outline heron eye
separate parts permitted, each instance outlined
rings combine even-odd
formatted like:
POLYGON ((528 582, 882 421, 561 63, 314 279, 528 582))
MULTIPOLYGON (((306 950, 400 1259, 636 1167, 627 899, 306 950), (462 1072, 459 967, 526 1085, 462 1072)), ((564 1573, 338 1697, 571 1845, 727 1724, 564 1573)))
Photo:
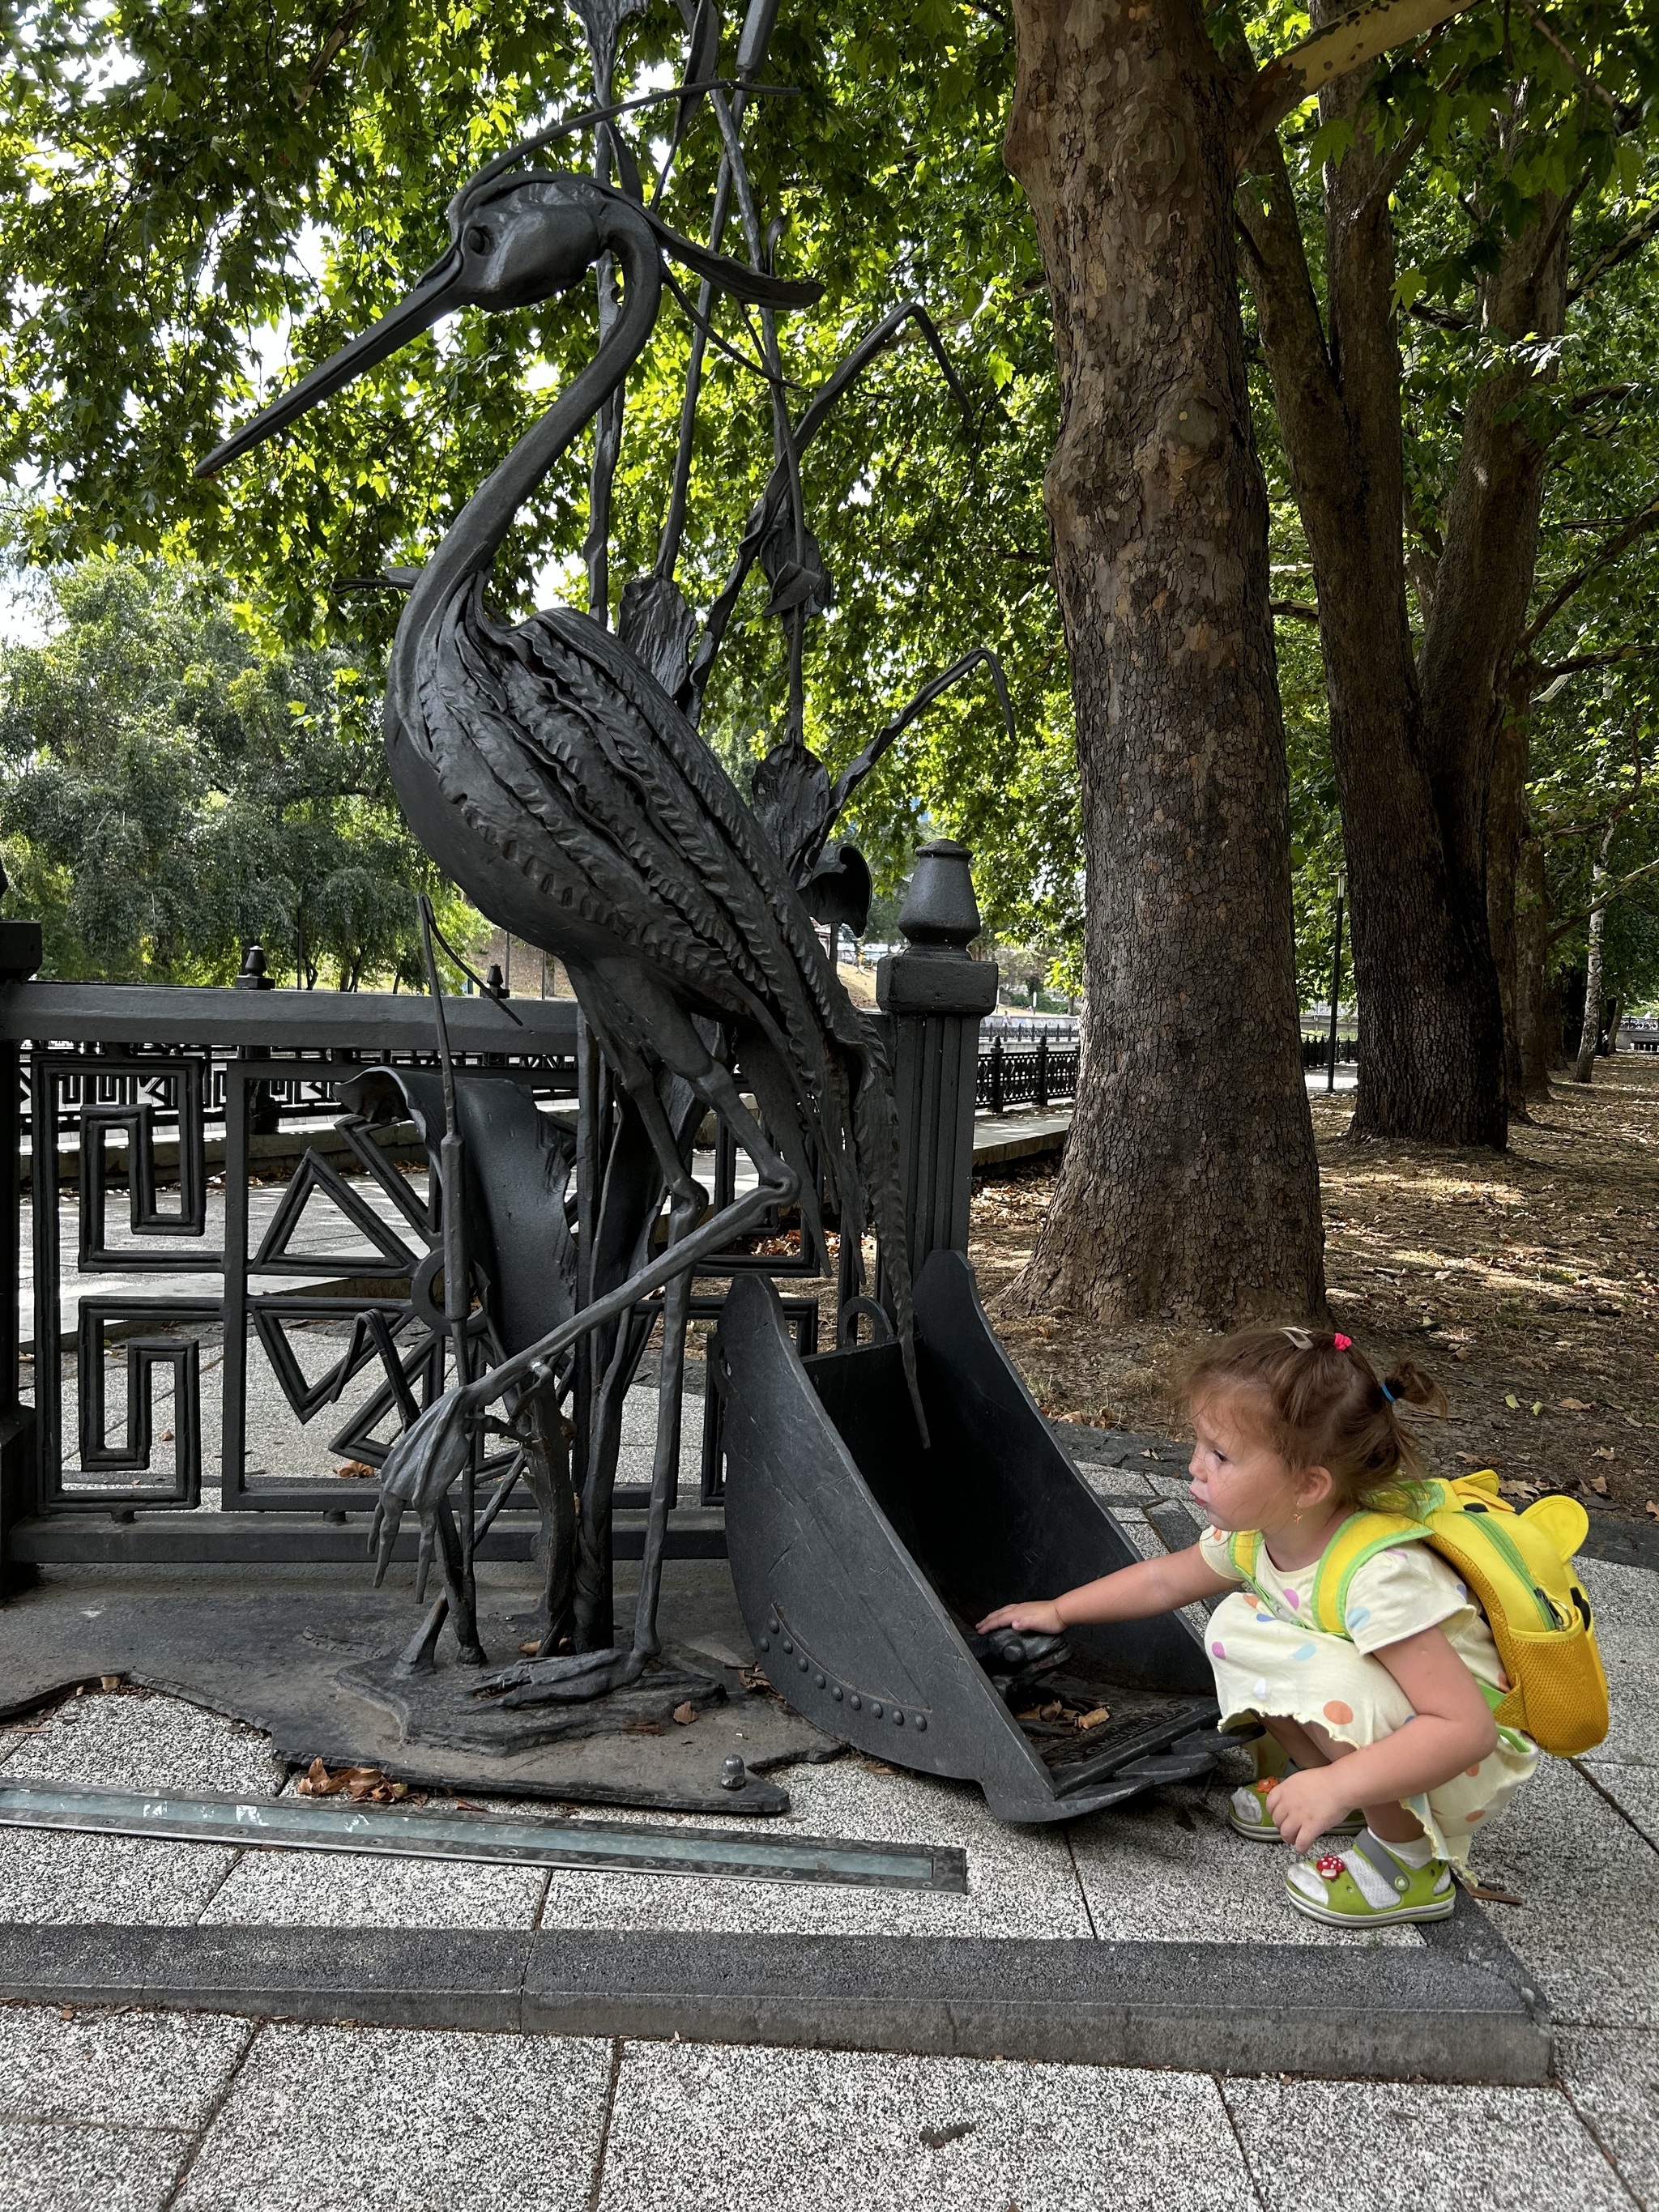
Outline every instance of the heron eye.
POLYGON ((466 244, 471 251, 480 253, 488 252, 493 242, 491 234, 488 229, 475 224, 468 228, 466 234, 466 244))

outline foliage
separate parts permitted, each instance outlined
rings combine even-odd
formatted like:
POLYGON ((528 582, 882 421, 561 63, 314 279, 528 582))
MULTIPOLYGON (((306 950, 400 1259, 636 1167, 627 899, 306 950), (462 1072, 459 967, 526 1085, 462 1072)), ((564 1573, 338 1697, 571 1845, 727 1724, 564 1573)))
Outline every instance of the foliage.
POLYGON ((423 986, 414 923, 414 889, 441 889, 393 805, 373 714, 362 696, 377 685, 337 650, 271 654, 255 649, 222 581, 187 565, 123 556, 91 558, 54 576, 55 626, 46 642, 0 653, 0 840, 20 908, 42 919, 47 975, 162 981, 228 981, 256 938, 279 973, 303 957, 308 982, 330 962, 344 988, 375 975, 423 986))
MULTIPOLYGON (((1650 306, 1659 233, 1659 13, 1641 0, 1621 12, 1571 3, 1549 12, 1473 8, 1379 65, 1358 123, 1395 155, 1391 189, 1413 621, 1418 629, 1443 548, 1463 428, 1477 383, 1520 367, 1527 378, 1509 418, 1547 445, 1549 459, 1530 636, 1516 672, 1517 711, 1533 696, 1531 817, 1547 838, 1551 910, 1563 920, 1588 907, 1595 837, 1559 835, 1562 824, 1601 819, 1630 786, 1633 745, 1645 758, 1650 781, 1620 821, 1608 860, 1615 880, 1659 858, 1659 757, 1652 691, 1659 538, 1623 531, 1659 496, 1659 362, 1650 306), (1480 289, 1514 240, 1541 240, 1557 225, 1569 240, 1569 309, 1559 339, 1481 322, 1480 289)), ((1285 616, 1277 631, 1291 766, 1299 970, 1304 1001, 1328 991, 1330 918, 1341 854, 1316 634, 1309 623, 1285 616)), ((1356 126, 1342 117, 1323 123, 1311 101, 1281 131, 1315 287, 1323 288, 1322 167, 1342 158, 1356 126)), ((1256 424, 1272 495, 1275 594, 1307 606, 1314 584, 1264 374, 1255 372, 1256 424)), ((1659 879, 1643 878, 1611 912, 1607 940, 1609 990, 1652 991, 1659 879)), ((1275 0, 1243 25, 1256 52, 1284 46, 1306 21, 1299 9, 1275 0)), ((1556 965, 1583 963, 1583 926, 1554 939, 1556 965)))
MULTIPOLYGON (((385 646, 396 604, 330 601, 330 581, 422 558, 476 482, 593 348, 592 291, 504 316, 459 315, 210 485, 191 483, 189 465, 263 396, 336 348, 404 292, 441 244, 442 201, 482 160, 591 92, 575 18, 505 0, 432 7, 405 0, 191 8, 180 0, 42 0, 18 14, 19 67, 0 94, 0 179, 13 188, 1 343, 0 468, 43 477, 30 527, 40 558, 80 557, 112 544, 221 566, 271 634, 313 647, 348 635, 357 653, 385 646)), ((900 880, 921 823, 975 845, 982 904, 1001 928, 1075 940, 1079 853, 1069 698, 1040 489, 1054 431, 1052 350, 1030 224, 999 151, 1013 56, 999 15, 932 0, 902 20, 862 1, 786 13, 764 72, 799 96, 755 101, 744 130, 762 215, 786 220, 780 269, 823 282, 823 301, 782 331, 794 410, 861 331, 902 300, 924 298, 959 367, 970 401, 965 422, 925 349, 909 341, 882 357, 843 402, 805 460, 807 508, 836 589, 835 607, 808 629, 808 738, 836 771, 926 678, 980 641, 1006 663, 1019 735, 1009 743, 982 676, 927 712, 861 792, 852 822, 885 889, 900 880)), ((678 580, 697 605, 713 599, 772 459, 765 388, 724 354, 710 354, 678 580)), ((631 381, 617 495, 611 592, 653 565, 665 508, 688 325, 671 304, 631 381)), ((738 766, 772 741, 787 693, 784 653, 758 572, 745 591, 711 687, 705 729, 738 766)), ((524 514, 496 568, 500 598, 520 607, 574 574, 586 522, 587 453, 573 450, 524 514)), ((708 103, 689 128, 662 212, 688 234, 706 235, 720 143, 708 103)), ((681 15, 658 0, 625 26, 618 85, 669 82, 684 56, 681 15)), ((653 109, 622 129, 646 176, 664 154, 672 110, 653 109)), ((729 305, 718 310, 720 337, 746 353, 753 325, 729 305)), ((592 141, 572 141, 542 157, 548 167, 586 165, 592 141)), ((726 248, 749 252, 734 220, 726 248)))

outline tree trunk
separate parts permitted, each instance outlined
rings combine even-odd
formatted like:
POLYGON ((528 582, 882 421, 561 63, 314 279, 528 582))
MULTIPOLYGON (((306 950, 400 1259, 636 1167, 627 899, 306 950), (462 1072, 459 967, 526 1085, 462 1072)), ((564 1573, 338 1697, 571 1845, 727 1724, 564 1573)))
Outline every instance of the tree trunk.
POLYGON ((1030 1309, 1063 1306, 1103 1321, 1158 1314, 1225 1324, 1251 1315, 1321 1313, 1324 1292, 1316 1164, 1300 1054, 1294 975, 1285 763, 1270 629, 1265 491, 1250 426, 1231 212, 1238 97, 1209 40, 1198 0, 1107 0, 1086 10, 1063 0, 1015 0, 1019 69, 1006 153, 1031 204, 1053 303, 1061 402, 1061 431, 1044 485, 1072 672, 1086 860, 1085 1062, 1060 1182, 1030 1262, 1011 1297, 1030 1309))
MULTIPOLYGON (((1474 387, 1439 557, 1420 551, 1413 574, 1425 620, 1422 655, 1414 657, 1407 596, 1400 357, 1395 332, 1389 155, 1375 145, 1356 77, 1322 94, 1322 114, 1355 119, 1353 143, 1325 177, 1326 321, 1322 322, 1282 150, 1270 140, 1239 199, 1246 256, 1283 441, 1314 564, 1346 856, 1353 896, 1353 943, 1362 1073, 1354 1133, 1504 1146, 1514 1073, 1507 1066, 1502 989, 1489 927, 1486 843, 1491 777, 1535 558, 1543 456, 1520 423, 1502 417, 1527 381, 1524 369, 1507 368, 1474 387)), ((1537 231, 1506 247, 1502 268, 1482 292, 1484 324, 1512 333, 1562 326, 1565 263, 1559 237, 1541 258, 1537 231)))
POLYGON ((1513 698, 1499 732, 1493 766, 1488 826, 1487 917, 1503 1013, 1505 1090, 1509 1115, 1525 1119, 1527 1094, 1520 1021, 1521 986, 1519 975, 1520 941, 1517 926, 1518 872, 1526 827, 1526 783, 1529 749, 1524 698, 1513 698))
MULTIPOLYGON (((1474 914, 1459 907, 1428 760, 1406 594, 1399 352, 1394 333, 1392 226, 1376 155, 1363 122, 1346 160, 1327 171, 1328 342, 1313 292, 1291 189, 1276 141, 1263 149, 1261 178, 1241 194, 1241 216, 1254 249, 1246 258, 1285 449, 1314 564, 1336 777, 1352 906, 1352 939, 1361 1073, 1353 1133, 1502 1146, 1507 1136, 1501 1012, 1483 902, 1474 914)), ((1359 88, 1339 86, 1322 97, 1327 114, 1355 108, 1359 88)))
MULTIPOLYGON (((1601 1027, 1607 907, 1596 904, 1589 917, 1588 927, 1588 951, 1584 1006, 1577 1055, 1572 1079, 1577 1085, 1590 1084, 1601 1027)), ((1591 900, 1600 900, 1605 887, 1613 831, 1611 827, 1603 840, 1591 875, 1591 900)))
POLYGON ((1528 828, 1522 837, 1515 874, 1515 1024, 1520 1055, 1522 1096, 1528 1101, 1547 1100, 1550 1096, 1550 1070, 1559 1056, 1561 1018, 1559 994, 1551 988, 1547 978, 1548 923, 1549 912, 1543 842, 1528 828))

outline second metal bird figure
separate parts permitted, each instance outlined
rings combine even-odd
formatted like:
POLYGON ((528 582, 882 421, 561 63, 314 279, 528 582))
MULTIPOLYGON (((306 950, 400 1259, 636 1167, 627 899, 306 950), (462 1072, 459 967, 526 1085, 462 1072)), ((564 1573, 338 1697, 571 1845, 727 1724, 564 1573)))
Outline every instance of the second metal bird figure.
MULTIPOLYGON (((658 1437, 640 1593, 630 1648, 529 1662, 549 1692, 588 1698, 635 1678, 657 1649, 655 1613, 693 1271, 778 1206, 797 1202, 811 1216, 821 1188, 852 1246, 872 1216, 885 1255, 886 1283, 907 1341, 909 1298, 890 1085, 879 1043, 855 1011, 814 933, 785 863, 686 714, 626 645, 580 611, 558 607, 509 626, 486 605, 490 568, 516 514, 624 378, 652 333, 660 302, 665 251, 736 298, 780 310, 811 303, 818 288, 778 279, 680 239, 634 200, 576 173, 502 173, 494 163, 451 203, 449 247, 406 300, 218 447, 198 473, 213 473, 457 308, 515 309, 569 289, 606 252, 623 272, 623 307, 591 362, 471 497, 412 587, 394 642, 383 725, 392 780, 410 824, 436 862, 491 921, 562 961, 600 1050, 647 1133, 671 1203, 665 1250, 552 1334, 451 1391, 396 1440, 383 1470, 386 1535, 404 1507, 443 1527, 447 1494, 466 1463, 471 1421, 526 1377, 547 1374, 568 1346, 660 1289, 664 1294, 658 1437), (662 1086, 677 1077, 724 1123, 756 1168, 757 1184, 712 1218, 669 1124, 662 1086), (728 1042, 724 1060, 709 1048, 712 1023, 728 1042), (741 1066, 747 1106, 727 1062, 741 1066)), ((465 1654, 480 1658, 470 1589, 452 1582, 452 1620, 465 1654)))

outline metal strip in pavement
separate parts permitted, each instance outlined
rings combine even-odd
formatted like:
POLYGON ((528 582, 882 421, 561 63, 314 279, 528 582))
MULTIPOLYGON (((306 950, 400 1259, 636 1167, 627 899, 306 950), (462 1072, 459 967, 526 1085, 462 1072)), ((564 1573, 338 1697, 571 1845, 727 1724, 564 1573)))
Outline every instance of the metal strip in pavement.
POLYGON ((653 1825, 456 1814, 377 1806, 369 1808, 296 1798, 250 1799, 189 1794, 142 1795, 100 1787, 42 1782, 0 1785, 0 1826, 194 1842, 533 1866, 595 1872, 690 1875, 717 1879, 876 1887, 964 1894, 968 1889, 965 1853, 958 1848, 653 1825))

